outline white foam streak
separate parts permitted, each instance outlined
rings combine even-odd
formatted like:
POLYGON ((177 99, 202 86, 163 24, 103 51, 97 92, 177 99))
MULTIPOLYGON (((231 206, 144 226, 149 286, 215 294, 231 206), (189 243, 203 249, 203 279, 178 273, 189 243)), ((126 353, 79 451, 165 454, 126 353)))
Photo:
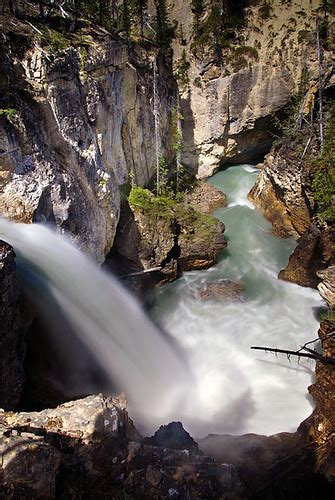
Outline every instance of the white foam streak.
MULTIPOLYGON (((163 334, 159 332, 144 314, 134 298, 129 295, 114 278, 109 276, 67 241, 41 225, 14 224, 0 218, 1 238, 13 245, 19 257, 25 258, 24 266, 28 266, 43 282, 54 302, 49 308, 56 304, 70 322, 74 331, 94 355, 110 378, 112 384, 124 389, 129 399, 138 412, 154 415, 171 408, 184 390, 184 386, 175 384, 175 379, 171 377, 171 371, 187 385, 191 384, 190 375, 181 356, 163 334)), ((27 285, 36 287, 36 283, 31 282, 27 285)), ((46 302, 43 307, 49 307, 46 302)))
POLYGON ((240 201, 246 196, 255 179, 254 168, 232 167, 210 180, 223 190, 233 202, 226 209, 215 212, 225 222, 228 239, 228 250, 218 266, 207 271, 186 274, 178 283, 172 284, 160 291, 160 299, 155 312, 164 326, 185 348, 194 371, 197 383, 190 403, 182 408, 174 418, 182 419, 186 426, 196 435, 228 432, 238 434, 248 432, 267 434, 294 429, 311 412, 311 404, 307 397, 307 390, 313 371, 313 362, 290 363, 286 358, 249 350, 252 345, 297 349, 300 345, 316 336, 318 323, 314 316, 314 310, 323 304, 317 291, 282 281, 277 279, 278 272, 285 264, 296 243, 291 240, 281 240, 271 235, 271 226, 256 212, 240 201), (223 278, 243 283, 246 289, 243 302, 230 303, 196 300, 189 292, 201 283, 223 278))

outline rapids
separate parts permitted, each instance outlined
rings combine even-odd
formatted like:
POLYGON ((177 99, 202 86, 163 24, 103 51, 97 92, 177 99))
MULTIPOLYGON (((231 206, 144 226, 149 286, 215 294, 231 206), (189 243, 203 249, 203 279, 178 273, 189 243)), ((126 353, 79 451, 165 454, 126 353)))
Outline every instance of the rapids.
POLYGON ((271 225, 253 207, 246 195, 256 180, 257 172, 251 165, 232 166, 214 175, 209 181, 228 195, 228 208, 216 210, 215 214, 226 226, 227 249, 223 253, 218 265, 208 270, 186 273, 179 280, 160 289, 153 316, 184 348, 195 377, 195 389, 188 406, 186 402, 173 419, 180 418, 192 434, 200 437, 209 433, 253 433, 266 434, 295 430, 299 423, 311 413, 311 404, 306 390, 312 379, 314 366, 310 361, 287 360, 285 356, 276 357, 269 354, 249 350, 252 345, 286 348, 295 350, 304 343, 316 337, 318 322, 314 314, 323 303, 316 290, 305 288, 277 279, 277 274, 286 264, 296 244, 292 239, 280 239, 271 234, 271 225), (202 282, 210 282, 225 278, 245 285, 244 302, 222 302, 195 299, 192 291, 202 282))
POLYGON ((158 290, 158 300, 152 315, 163 331, 158 330, 147 318, 135 300, 121 286, 115 278, 107 274, 63 237, 43 225, 14 224, 0 217, 0 237, 12 245, 17 253, 17 269, 26 290, 37 306, 64 359, 64 374, 69 368, 68 385, 75 385, 79 393, 106 391, 114 394, 124 389, 130 406, 130 413, 143 432, 150 433, 159 425, 179 419, 193 435, 200 437, 210 433, 235 433, 255 432, 265 434, 294 429, 312 411, 306 390, 313 373, 312 362, 290 363, 283 357, 279 358, 249 350, 250 345, 263 345, 296 349, 301 344, 315 337, 318 325, 313 312, 323 304, 317 291, 300 287, 277 279, 277 273, 286 263, 295 243, 274 237, 271 233, 271 225, 255 210, 247 199, 247 193, 253 184, 257 174, 251 166, 235 166, 215 175, 210 181, 228 194, 229 206, 215 213, 224 222, 229 245, 217 266, 206 271, 186 273, 181 279, 158 290), (244 301, 223 303, 195 299, 192 290, 200 282, 210 282, 219 278, 227 278, 245 285, 244 301), (101 386, 90 373, 89 357, 85 356, 85 349, 100 366, 108 380, 101 386))

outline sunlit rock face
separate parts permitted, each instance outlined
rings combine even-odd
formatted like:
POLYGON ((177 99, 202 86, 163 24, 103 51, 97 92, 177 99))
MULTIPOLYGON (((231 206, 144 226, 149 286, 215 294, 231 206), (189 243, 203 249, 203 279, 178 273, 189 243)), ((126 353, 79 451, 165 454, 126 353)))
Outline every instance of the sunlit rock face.
MULTIPOLYGON (((181 104, 184 119, 182 124, 184 142, 182 156, 183 163, 193 167, 200 177, 207 177, 213 174, 222 163, 243 163, 256 159, 269 151, 273 140, 271 133, 271 116, 285 106, 298 89, 307 68, 310 77, 317 76, 317 59, 314 41, 316 21, 320 6, 319 0, 296 0, 288 2, 273 0, 266 16, 262 11, 262 2, 243 2, 247 6, 245 27, 235 27, 235 40, 228 42, 221 55, 222 63, 217 65, 214 52, 195 35, 194 3, 177 0, 168 0, 167 5, 170 19, 177 25, 177 36, 173 43, 176 76, 184 53, 188 66, 184 76, 188 78, 188 84, 180 84, 181 104)), ((205 24, 212 12, 210 2, 203 2, 203 11, 199 21, 205 24)), ((325 61, 331 61, 331 53, 325 54, 325 61)))
MULTIPOLYGON (((152 106, 153 72, 152 65, 157 53, 139 49, 129 49, 125 43, 104 37, 100 40, 89 37, 89 43, 84 47, 69 47, 63 55, 48 54, 37 45, 16 57, 15 50, 5 36, 1 41, 1 72, 8 76, 1 83, 2 91, 18 92, 17 114, 9 119, 0 119, 0 151, 1 179, 0 213, 13 220, 28 222, 46 221, 68 231, 82 248, 101 262, 112 245, 120 209, 119 186, 128 180, 128 175, 131 170, 137 183, 143 184, 153 177, 156 165, 154 134, 154 119, 152 106)), ((162 152, 169 156, 167 149, 169 118, 174 82, 168 77, 166 68, 160 60, 157 71, 157 85, 160 96, 160 124, 162 139, 162 152)))
POLYGON ((3 458, 0 479, 0 490, 6 498, 22 497, 53 498, 68 496, 75 498, 119 498, 125 495, 134 498, 197 498, 201 497, 231 499, 245 498, 245 490, 234 467, 228 464, 216 464, 213 459, 203 456, 197 445, 180 424, 173 423, 165 427, 172 432, 162 434, 162 428, 151 439, 143 441, 128 415, 125 401, 121 398, 108 398, 98 395, 66 403, 54 409, 28 413, 0 413, 0 448, 3 458))

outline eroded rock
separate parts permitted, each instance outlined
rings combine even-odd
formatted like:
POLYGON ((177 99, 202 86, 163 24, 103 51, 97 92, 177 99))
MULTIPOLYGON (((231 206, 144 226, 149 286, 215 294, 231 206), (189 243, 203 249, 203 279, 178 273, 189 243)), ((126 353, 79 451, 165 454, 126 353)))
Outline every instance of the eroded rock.
POLYGON ((320 281, 320 279, 318 271, 328 265, 332 259, 331 236, 330 232, 320 231, 315 225, 311 225, 309 229, 299 238, 297 246, 289 259, 287 267, 279 272, 279 278, 304 286, 316 288, 320 281))
POLYGON ((181 203, 174 206, 145 209, 134 205, 132 208, 134 212, 135 220, 141 236, 139 247, 139 257, 144 269, 150 269, 162 266, 156 277, 156 281, 161 282, 172 280, 178 277, 182 271, 205 269, 215 264, 220 251, 227 245, 224 235, 225 226, 219 220, 204 214, 190 206, 181 203))
POLYGON ((68 403, 52 410, 46 410, 40 413, 0 414, 0 448, 2 459, 0 479, 0 491, 8 498, 68 498, 81 499, 102 497, 107 498, 118 498, 126 495, 132 498, 186 498, 241 499, 245 497, 244 490, 233 466, 215 464, 213 460, 200 454, 192 438, 188 435, 187 444, 192 446, 193 453, 180 449, 168 448, 169 443, 153 445, 142 442, 125 409, 124 401, 104 397, 99 395, 68 403))
POLYGON ((217 208, 227 207, 227 198, 225 194, 220 190, 214 186, 208 183, 203 182, 199 182, 193 190, 186 197, 186 202, 200 209, 203 213, 210 214, 217 208))
MULTIPOLYGON (((7 31, 20 29, 20 21, 8 23, 1 34, 0 72, 7 75, 0 83, 1 94, 16 94, 21 96, 15 103, 16 114, 10 118, 0 117, 0 165, 2 190, 0 196, 0 213, 10 219, 23 222, 47 222, 68 232, 77 245, 101 263, 112 246, 120 211, 119 186, 128 180, 128 172, 132 171, 138 184, 148 183, 154 175, 156 166, 155 144, 153 140, 155 125, 152 110, 153 74, 152 66, 157 54, 135 47, 131 49, 119 39, 86 35, 89 40, 84 50, 79 46, 70 46, 61 54, 48 53, 36 44, 21 50, 17 58, 18 48, 13 41, 15 36, 7 37, 7 31)), ((160 59, 157 64, 157 86, 160 96, 160 124, 162 136, 167 135, 170 125, 170 103, 175 91, 174 83, 164 62, 160 59)), ((171 154, 168 143, 163 141, 162 152, 169 161, 171 154)))
POLYGON ((4 242, 0 241, 0 354, 0 407, 11 409, 15 407, 20 398, 24 382, 24 374, 23 363, 25 347, 24 340, 24 335, 33 317, 33 312, 28 303, 23 297, 19 290, 15 270, 15 254, 12 248, 4 242))
POLYGON ((197 299, 213 300, 225 302, 228 301, 242 301, 242 295, 244 291, 244 288, 241 284, 232 282, 232 281, 226 279, 222 279, 215 282, 206 283, 202 283, 196 286, 191 292, 193 297, 197 299))

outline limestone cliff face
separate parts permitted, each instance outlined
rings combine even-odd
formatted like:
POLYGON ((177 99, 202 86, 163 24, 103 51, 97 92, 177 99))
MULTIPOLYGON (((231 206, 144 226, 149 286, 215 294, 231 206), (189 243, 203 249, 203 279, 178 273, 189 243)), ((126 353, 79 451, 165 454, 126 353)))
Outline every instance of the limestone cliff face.
MULTIPOLYGON (((177 39, 173 42, 175 71, 180 84, 181 107, 183 115, 183 141, 182 162, 195 170, 200 178, 212 175, 222 163, 241 163, 256 159, 270 150, 273 137, 268 131, 271 126, 271 115, 281 109, 297 90, 303 74, 306 70, 311 74, 316 74, 316 56, 314 40, 316 17, 320 4, 319 0, 294 0, 287 2, 276 0, 269 3, 269 13, 262 11, 263 2, 255 2, 247 10, 245 27, 234 30, 235 39, 222 50, 220 65, 216 63, 212 51, 198 40, 194 30, 195 19, 191 2, 168 0, 169 18, 177 25, 177 39)), ((204 7, 200 22, 207 23, 211 14, 211 2, 203 2, 204 7)))
MULTIPOLYGON (((0 118, 0 156, 1 176, 0 213, 14 220, 29 222, 46 221, 57 225, 60 230, 67 230, 84 250, 101 262, 111 247, 119 217, 119 186, 128 180, 129 171, 133 171, 136 181, 140 184, 147 183, 153 176, 156 166, 153 102, 153 62, 157 56, 157 50, 131 49, 124 42, 104 36, 85 36, 85 46, 78 44, 68 48, 61 54, 55 55, 35 43, 19 54, 4 32, 1 37, 1 86, 3 95, 13 94, 17 113, 13 116, 0 118)), ((173 103, 174 83, 164 63, 160 59, 157 64, 157 86, 160 97, 160 133, 162 138, 162 152, 169 157, 168 135, 170 110, 173 103)))

